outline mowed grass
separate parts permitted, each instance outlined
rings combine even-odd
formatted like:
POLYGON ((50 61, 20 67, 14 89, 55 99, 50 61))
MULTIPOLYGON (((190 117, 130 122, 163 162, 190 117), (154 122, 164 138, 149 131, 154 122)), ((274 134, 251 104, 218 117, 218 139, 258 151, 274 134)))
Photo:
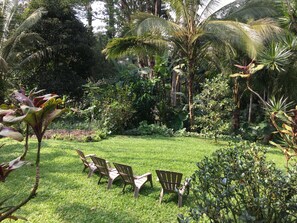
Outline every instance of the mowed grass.
MULTIPOLYGON (((44 222, 48 223, 67 222, 87 223, 120 222, 150 222, 177 222, 177 214, 181 213, 186 214, 193 202, 193 194, 187 197, 182 208, 177 208, 177 197, 173 194, 165 194, 162 205, 158 203, 161 185, 156 181, 155 169, 161 169, 182 172, 185 178, 191 176, 196 168, 196 163, 216 150, 223 147, 227 143, 216 144, 211 140, 195 138, 135 137, 118 136, 94 143, 84 143, 49 140, 44 140, 41 155, 41 178, 37 196, 15 214, 27 218, 29 222, 44 222), (125 194, 121 193, 123 185, 120 180, 114 183, 111 190, 106 190, 107 182, 104 178, 98 186, 98 175, 87 178, 87 173, 82 173, 83 166, 75 151, 76 147, 88 154, 95 154, 110 161, 131 165, 135 173, 140 175, 150 171, 153 175, 153 189, 148 183, 141 189, 139 199, 134 199, 132 187, 127 186, 125 194)), ((15 203, 27 196, 34 182, 35 170, 34 166, 37 142, 31 139, 30 150, 26 160, 32 161, 32 165, 27 165, 11 173, 6 182, 0 184, 0 198, 12 194, 16 194, 9 204, 15 203)), ((1 139, 0 144, 7 144, 1 149, 0 162, 12 160, 22 152, 23 144, 1 139)), ((272 150, 268 157, 275 161, 280 167, 284 166, 284 160, 282 154, 276 150, 272 150)))

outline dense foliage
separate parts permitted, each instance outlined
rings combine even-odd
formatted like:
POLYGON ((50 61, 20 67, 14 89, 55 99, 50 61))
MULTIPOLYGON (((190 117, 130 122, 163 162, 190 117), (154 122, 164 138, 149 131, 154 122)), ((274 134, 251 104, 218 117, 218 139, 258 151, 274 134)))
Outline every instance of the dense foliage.
POLYGON ((232 93, 229 87, 229 80, 225 75, 220 74, 210 80, 206 80, 204 84, 202 84, 203 91, 195 97, 195 109, 197 113, 196 120, 195 120, 202 133, 212 136, 217 140, 218 134, 228 135, 231 130, 231 115, 234 109, 232 97, 232 93))
POLYGON ((190 218, 198 222, 205 220, 212 222, 292 222, 296 222, 296 192, 297 185, 296 170, 296 166, 292 167, 286 173, 276 168, 275 164, 266 160, 266 151, 252 144, 249 150, 240 146, 216 151, 211 157, 208 157, 197 163, 197 169, 192 177, 192 189, 195 196, 195 207, 191 209, 189 217, 180 216, 180 222, 190 222, 190 218))

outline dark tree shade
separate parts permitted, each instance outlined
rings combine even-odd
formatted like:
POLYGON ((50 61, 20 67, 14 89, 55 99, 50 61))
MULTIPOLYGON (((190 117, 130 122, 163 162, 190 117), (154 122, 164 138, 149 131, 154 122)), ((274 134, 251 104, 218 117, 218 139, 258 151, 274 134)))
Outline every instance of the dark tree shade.
POLYGON ((38 7, 43 6, 48 10, 48 14, 31 30, 37 33, 46 41, 41 47, 45 48, 46 46, 45 56, 40 63, 31 70, 32 73, 31 78, 28 79, 26 84, 32 83, 39 88, 45 88, 49 91, 57 93, 61 95, 66 94, 75 97, 79 97, 82 93, 81 87, 92 74, 92 67, 95 62, 95 56, 92 47, 95 44, 94 39, 81 22, 76 18, 73 10, 68 6, 64 6, 57 1, 53 0, 54 1, 33 1, 31 7, 38 7))

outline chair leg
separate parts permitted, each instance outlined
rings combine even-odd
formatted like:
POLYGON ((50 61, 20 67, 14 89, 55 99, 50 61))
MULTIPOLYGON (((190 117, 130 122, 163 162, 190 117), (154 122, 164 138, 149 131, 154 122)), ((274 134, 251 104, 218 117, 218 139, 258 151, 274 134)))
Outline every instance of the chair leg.
POLYGON ((108 182, 107 190, 108 189, 110 189, 112 185, 113 180, 109 177, 108 182))
POLYGON ((160 194, 159 203, 161 203, 163 198, 164 192, 163 188, 162 187, 160 194))
POLYGON ((88 179, 89 178, 93 175, 94 170, 93 172, 90 168, 88 175, 88 179))
POLYGON ((153 187, 152 176, 153 175, 149 175, 148 178, 148 179, 150 182, 151 187, 153 187))
POLYGON ((179 208, 182 207, 182 194, 178 193, 178 206, 179 208))
POLYGON ((101 174, 98 182, 98 186, 102 178, 102 176, 101 174))
POLYGON ((126 183, 124 183, 124 186, 122 192, 123 194, 126 186, 126 183))
POLYGON ((138 198, 139 194, 139 192, 140 188, 136 187, 135 186, 134 193, 134 197, 137 198, 138 198))

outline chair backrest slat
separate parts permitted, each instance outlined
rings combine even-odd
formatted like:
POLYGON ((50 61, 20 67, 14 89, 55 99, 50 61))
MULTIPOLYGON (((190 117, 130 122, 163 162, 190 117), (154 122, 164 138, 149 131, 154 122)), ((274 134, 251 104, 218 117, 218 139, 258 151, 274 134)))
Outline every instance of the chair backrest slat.
POLYGON ((108 176, 109 175, 109 171, 107 165, 106 160, 95 156, 91 156, 91 158, 93 162, 101 174, 108 176))
POLYGON ((182 178, 182 173, 168 171, 160 170, 156 170, 157 175, 159 179, 159 181, 163 189, 165 190, 174 192, 176 189, 180 187, 182 178))
POLYGON ((121 176, 122 178, 126 183, 134 185, 135 184, 134 182, 134 178, 132 168, 131 166, 124 165, 122 164, 114 163, 114 165, 118 172, 121 176))
POLYGON ((76 151, 78 154, 80 158, 86 167, 89 167, 89 164, 84 154, 81 150, 77 149, 76 150, 76 151))

